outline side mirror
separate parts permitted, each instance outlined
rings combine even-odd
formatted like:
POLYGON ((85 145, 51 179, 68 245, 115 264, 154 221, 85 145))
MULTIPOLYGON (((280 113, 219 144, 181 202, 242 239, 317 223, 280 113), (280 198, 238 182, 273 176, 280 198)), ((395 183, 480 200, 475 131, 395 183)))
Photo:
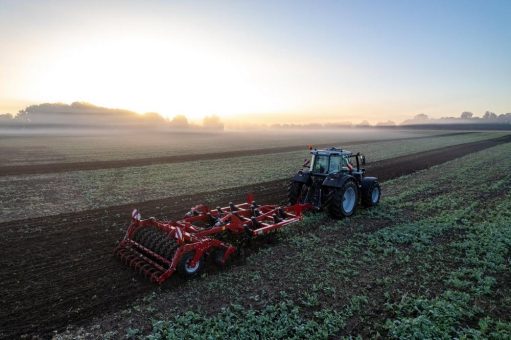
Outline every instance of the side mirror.
POLYGON ((364 155, 360 155, 361 164, 364 165, 366 165, 366 159, 364 155))

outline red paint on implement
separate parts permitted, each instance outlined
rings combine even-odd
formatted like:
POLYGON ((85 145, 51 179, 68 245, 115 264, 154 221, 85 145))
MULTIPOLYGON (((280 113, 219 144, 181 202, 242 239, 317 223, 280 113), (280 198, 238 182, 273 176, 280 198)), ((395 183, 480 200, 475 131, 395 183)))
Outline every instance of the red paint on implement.
MULTIPOLYGON (((313 208, 311 204, 298 204, 294 206, 280 207, 276 205, 256 205, 251 195, 247 198, 250 202, 212 210, 202 205, 193 207, 183 219, 176 221, 159 221, 153 218, 140 221, 140 215, 136 209, 132 212, 132 220, 124 238, 115 249, 115 254, 119 256, 123 262, 142 274, 155 283, 161 284, 175 272, 185 253, 193 252, 194 256, 188 265, 193 268, 204 255, 220 249, 224 254, 222 262, 226 261, 229 255, 237 250, 234 246, 214 238, 220 235, 233 235, 255 237, 267 234, 302 219, 301 211, 313 208), (177 242, 178 246, 172 258, 166 258, 154 250, 148 248, 134 240, 134 235, 148 228, 155 228, 163 232, 167 239, 177 242), (201 229, 193 224, 199 222, 208 225, 208 229, 201 229)), ((166 246, 173 249, 171 245, 166 246)))

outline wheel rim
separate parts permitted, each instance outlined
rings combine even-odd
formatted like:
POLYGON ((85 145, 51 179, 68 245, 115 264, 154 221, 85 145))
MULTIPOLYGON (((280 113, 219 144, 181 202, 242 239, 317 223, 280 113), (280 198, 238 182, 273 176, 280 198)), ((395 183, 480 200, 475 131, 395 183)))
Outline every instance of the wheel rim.
POLYGON ((380 193, 380 189, 378 187, 374 187, 371 195, 372 199, 372 200, 373 203, 377 203, 379 199, 380 193))
POLYGON ((190 261, 187 262, 185 266, 185 269, 187 273, 192 274, 198 270, 200 264, 200 260, 196 262, 195 266, 190 266, 189 263, 190 261))
POLYGON ((347 188, 343 195, 343 207, 344 211, 348 213, 352 211, 355 205, 356 198, 356 194, 354 188, 352 187, 348 187, 350 188, 347 188))

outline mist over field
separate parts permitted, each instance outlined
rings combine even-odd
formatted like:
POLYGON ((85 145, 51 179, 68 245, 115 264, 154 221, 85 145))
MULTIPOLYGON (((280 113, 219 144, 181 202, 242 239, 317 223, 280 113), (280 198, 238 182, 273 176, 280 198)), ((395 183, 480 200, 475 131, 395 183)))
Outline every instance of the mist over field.
POLYGON ((53 162, 94 161, 110 159, 128 159, 221 152, 289 147, 293 147, 306 150, 308 145, 338 145, 369 140, 380 140, 440 134, 441 132, 429 131, 370 129, 321 129, 255 130, 249 129, 238 131, 175 131, 131 128, 126 130, 102 129, 85 129, 81 130, 71 129, 16 130, 0 137, 0 150, 4 156, 0 161, 0 165, 48 163, 53 162))

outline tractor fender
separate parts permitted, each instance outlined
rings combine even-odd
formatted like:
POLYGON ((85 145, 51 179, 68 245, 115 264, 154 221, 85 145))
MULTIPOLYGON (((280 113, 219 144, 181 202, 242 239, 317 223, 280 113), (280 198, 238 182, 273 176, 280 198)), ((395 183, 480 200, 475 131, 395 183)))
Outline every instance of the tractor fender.
POLYGON ((378 181, 379 180, 375 177, 364 177, 361 182, 361 187, 362 191, 363 191, 370 187, 371 184, 378 181))
POLYGON ((338 174, 332 174, 328 175, 325 179, 322 184, 322 186, 327 187, 340 188, 349 180, 354 180, 355 182, 355 178, 353 176, 345 174, 340 174, 336 173, 338 174))
POLYGON ((311 176, 309 172, 301 171, 300 171, 293 177, 292 181, 295 182, 302 183, 306 185, 310 185, 311 180, 311 176))

